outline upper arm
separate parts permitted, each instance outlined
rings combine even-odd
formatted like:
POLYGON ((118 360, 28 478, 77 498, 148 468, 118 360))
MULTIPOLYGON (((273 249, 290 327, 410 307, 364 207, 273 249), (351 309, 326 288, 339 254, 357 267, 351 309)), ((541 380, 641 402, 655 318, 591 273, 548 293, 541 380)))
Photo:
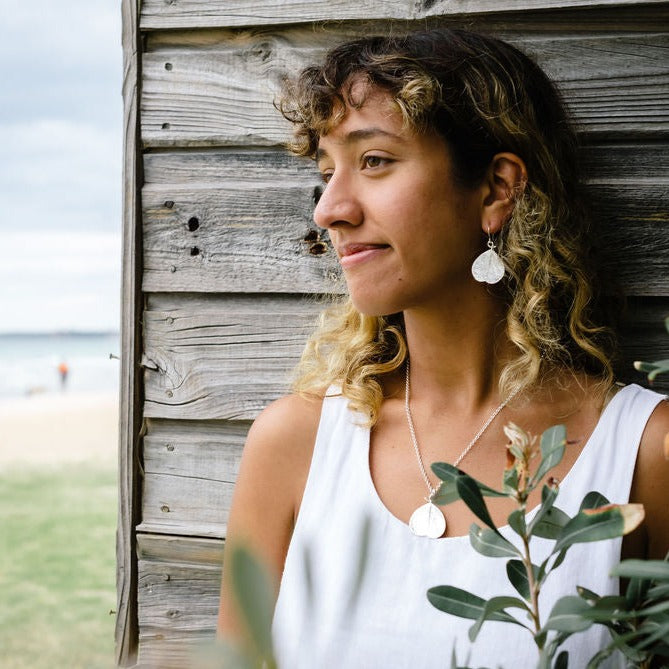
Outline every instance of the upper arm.
MULTIPOLYGON (((226 553, 236 545, 243 545, 252 551, 265 567, 277 590, 293 528, 294 522, 304 489, 309 468, 320 415, 320 402, 308 400, 297 396, 289 396, 272 403, 260 414, 250 429, 244 449, 234 493, 226 532, 226 553)), ((240 638, 240 632, 231 595, 231 578, 228 561, 224 559, 218 626, 219 634, 240 638)))
POLYGON ((642 435, 634 476, 630 501, 644 504, 645 518, 641 534, 635 543, 635 549, 626 552, 628 557, 637 557, 655 559, 663 559, 669 551, 669 516, 667 502, 667 492, 669 488, 669 462, 664 452, 664 443, 669 431, 669 402, 663 400, 653 412, 642 435))

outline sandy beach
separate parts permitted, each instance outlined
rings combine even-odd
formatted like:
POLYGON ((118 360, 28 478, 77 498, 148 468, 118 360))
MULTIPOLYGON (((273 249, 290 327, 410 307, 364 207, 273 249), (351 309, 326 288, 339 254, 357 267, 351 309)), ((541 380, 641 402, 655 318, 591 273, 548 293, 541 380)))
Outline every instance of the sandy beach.
POLYGON ((114 464, 117 458, 118 436, 118 393, 114 391, 101 393, 53 393, 13 399, 0 400, 0 470, 15 465, 55 465, 63 463, 88 461, 100 464, 114 464))

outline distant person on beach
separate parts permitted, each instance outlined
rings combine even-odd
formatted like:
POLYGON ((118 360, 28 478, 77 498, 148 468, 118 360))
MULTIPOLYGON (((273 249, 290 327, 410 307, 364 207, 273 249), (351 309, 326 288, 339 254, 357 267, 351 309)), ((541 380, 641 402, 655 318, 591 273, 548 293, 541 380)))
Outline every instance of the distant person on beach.
POLYGON ((58 371, 60 375, 61 383, 61 390, 64 391, 66 387, 67 379, 69 371, 69 367, 65 361, 62 361, 58 366, 58 371))

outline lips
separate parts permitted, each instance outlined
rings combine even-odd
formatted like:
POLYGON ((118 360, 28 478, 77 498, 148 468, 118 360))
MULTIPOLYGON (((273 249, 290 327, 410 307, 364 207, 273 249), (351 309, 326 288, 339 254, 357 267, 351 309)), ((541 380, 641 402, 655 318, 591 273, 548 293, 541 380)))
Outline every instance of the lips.
POLYGON ((354 243, 350 243, 338 248, 337 251, 340 259, 340 263, 343 268, 348 268, 376 257, 390 247, 386 244, 354 243))
POLYGON ((367 251, 387 248, 389 245, 383 244, 350 243, 352 244, 347 244, 338 249, 338 256, 343 259, 343 258, 358 254, 367 251))

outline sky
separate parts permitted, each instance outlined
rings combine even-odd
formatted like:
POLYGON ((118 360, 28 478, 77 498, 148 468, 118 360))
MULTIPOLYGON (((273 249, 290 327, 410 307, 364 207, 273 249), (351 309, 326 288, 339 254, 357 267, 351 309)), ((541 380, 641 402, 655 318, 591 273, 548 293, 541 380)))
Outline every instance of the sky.
POLYGON ((120 307, 122 152, 122 61, 120 0, 2 0, 2 24, 0 28, 0 57, 3 64, 0 83, 0 332, 118 331, 120 307))

